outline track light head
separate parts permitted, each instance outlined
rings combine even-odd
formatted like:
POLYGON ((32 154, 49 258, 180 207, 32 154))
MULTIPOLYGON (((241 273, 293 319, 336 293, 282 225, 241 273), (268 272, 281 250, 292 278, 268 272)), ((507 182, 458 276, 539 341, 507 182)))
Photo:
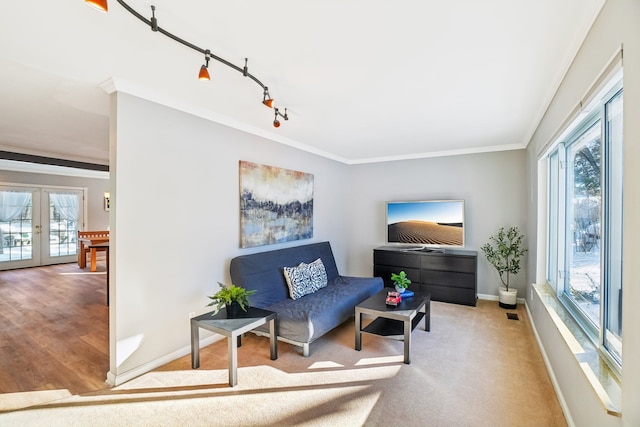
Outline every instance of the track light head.
POLYGON ((202 65, 199 72, 198 78, 201 80, 209 81, 210 80, 210 76, 208 70, 208 66, 210 58, 210 50, 206 50, 205 53, 205 64, 202 65))
POLYGON ((280 122, 278 119, 278 117, 279 113, 278 108, 275 108, 274 114, 275 116, 273 123, 274 127, 278 128, 279 126, 280 128, 280 122))
POLYGON ((276 128, 280 127, 280 121, 278 120, 278 116, 282 117, 285 119, 283 120, 288 120, 287 110, 285 107, 285 112, 284 114, 280 113, 279 109, 277 108, 275 108, 275 118, 273 124, 276 128))
POLYGON ((157 19, 155 16, 155 6, 151 4, 152 16, 150 20, 151 24, 151 30, 155 32, 159 31, 158 30, 158 24, 157 19))
POLYGON ((273 103, 274 101, 270 96, 268 91, 268 87, 264 87, 263 101, 261 102, 265 105, 270 108, 273 108, 273 103))
POLYGON ((97 10, 104 12, 108 12, 108 7, 107 0, 85 0, 85 3, 90 6, 96 9, 97 10))
POLYGON ((208 81, 210 80, 210 76, 207 67, 204 65, 202 65, 199 72, 199 77, 198 75, 199 80, 208 81))

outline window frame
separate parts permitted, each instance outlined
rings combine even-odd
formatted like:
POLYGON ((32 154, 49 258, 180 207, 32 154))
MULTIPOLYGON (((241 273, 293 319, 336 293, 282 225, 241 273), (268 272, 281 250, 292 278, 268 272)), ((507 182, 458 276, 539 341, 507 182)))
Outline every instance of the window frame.
MULTIPOLYGON (((608 306, 609 290, 612 286, 610 282, 612 268, 622 269, 622 261, 620 256, 618 267, 613 265, 609 255, 612 241, 618 246, 623 242, 613 239, 622 239, 623 222, 619 220, 619 236, 611 235, 610 230, 611 200, 622 200, 621 194, 612 199, 612 189, 610 184, 612 173, 623 173, 623 159, 619 158, 620 164, 612 164, 610 132, 607 117, 607 108, 613 100, 623 95, 622 68, 619 73, 614 76, 605 90, 595 98, 591 108, 587 109, 564 129, 563 136, 546 152, 547 182, 546 190, 547 206, 546 254, 547 258, 545 275, 548 283, 555 291, 558 299, 597 347, 607 364, 617 375, 621 376, 622 368, 621 351, 617 354, 609 351, 605 338, 610 323, 607 317, 609 313, 608 306), (567 164, 568 152, 575 143, 598 122, 600 127, 600 194, 601 198, 600 217, 600 266, 599 315, 597 324, 584 313, 573 299, 566 295, 569 285, 567 264, 569 263, 568 253, 572 244, 567 233, 569 219, 567 206, 569 191, 566 185, 573 185, 569 180, 569 170, 572 166, 567 164)), ((622 206, 618 206, 616 213, 622 213, 622 206)), ((620 334, 619 347, 622 347, 622 334, 620 334)), ((623 191, 620 187, 615 191, 623 191)), ((622 290, 622 282, 618 287, 622 290)))

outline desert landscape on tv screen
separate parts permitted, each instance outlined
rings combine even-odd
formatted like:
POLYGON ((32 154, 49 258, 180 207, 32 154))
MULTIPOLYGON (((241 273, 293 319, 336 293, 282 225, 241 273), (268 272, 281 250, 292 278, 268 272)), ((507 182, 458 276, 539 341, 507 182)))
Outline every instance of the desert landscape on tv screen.
POLYGON ((463 243, 463 231, 462 224, 441 224, 437 223, 414 220, 412 221, 405 221, 388 225, 388 237, 389 242, 420 244, 449 245, 461 246, 463 243))
POLYGON ((462 246, 464 242, 463 213, 464 208, 461 201, 432 203, 428 202, 404 203, 389 203, 387 210, 388 242, 395 243, 422 244, 456 246, 462 246))

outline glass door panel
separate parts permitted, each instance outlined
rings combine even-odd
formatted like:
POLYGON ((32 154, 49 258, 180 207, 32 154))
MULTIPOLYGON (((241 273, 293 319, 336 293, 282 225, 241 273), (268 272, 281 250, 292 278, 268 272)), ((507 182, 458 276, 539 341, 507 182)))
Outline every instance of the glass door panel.
POLYGON ((77 259, 77 237, 78 223, 82 216, 82 205, 83 195, 82 191, 69 191, 46 189, 43 193, 42 205, 48 208, 42 211, 43 236, 42 243, 42 265, 67 262, 72 262, 77 259))
POLYGON ((38 189, 17 187, 0 186, 0 270, 12 268, 21 268, 39 265, 39 230, 38 221, 33 222, 33 213, 39 209, 38 189))

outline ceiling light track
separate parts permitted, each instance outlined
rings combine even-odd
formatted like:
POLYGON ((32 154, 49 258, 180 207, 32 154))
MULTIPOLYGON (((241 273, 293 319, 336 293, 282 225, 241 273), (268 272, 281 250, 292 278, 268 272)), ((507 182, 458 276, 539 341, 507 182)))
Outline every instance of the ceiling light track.
MULTIPOLYGON (((268 87, 263 84, 260 80, 248 72, 248 60, 246 57, 244 67, 240 67, 214 54, 208 49, 204 49, 173 34, 159 26, 157 18, 155 16, 155 6, 151 5, 152 17, 148 19, 136 11, 123 0, 115 0, 131 14, 150 27, 152 31, 160 33, 169 38, 185 46, 202 54, 205 59, 205 64, 200 67, 199 80, 210 80, 208 68, 210 59, 213 59, 243 74, 243 76, 248 77, 260 86, 263 90, 263 104, 270 108, 274 108, 274 100, 270 97, 268 87)), ((86 3, 93 7, 102 11, 107 12, 107 1, 85 0, 86 3)), ((280 116, 287 120, 286 107, 284 115, 275 108, 275 119, 273 123, 274 127, 280 127, 280 122, 276 119, 280 116)))

